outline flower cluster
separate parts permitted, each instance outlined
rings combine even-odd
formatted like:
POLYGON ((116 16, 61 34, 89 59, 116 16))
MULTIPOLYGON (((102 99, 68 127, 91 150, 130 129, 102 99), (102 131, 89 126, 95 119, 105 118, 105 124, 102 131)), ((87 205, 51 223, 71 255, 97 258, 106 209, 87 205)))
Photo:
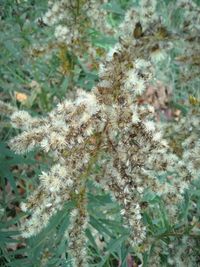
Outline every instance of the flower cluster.
POLYGON ((93 27, 101 31, 106 32, 110 31, 110 27, 105 18, 106 18, 107 12, 100 7, 106 1, 99 1, 99 3, 93 0, 87 1, 76 1, 62 0, 60 1, 48 1, 48 5, 49 7, 48 11, 44 14, 43 19, 44 23, 50 26, 56 25, 55 32, 55 36, 59 42, 66 42, 67 45, 72 45, 82 36, 84 29, 84 23, 88 24, 93 27))
POLYGON ((175 233, 170 233, 169 236, 171 234, 170 241, 169 243, 162 242, 158 242, 154 248, 154 249, 151 254, 151 256, 148 262, 149 266, 155 267, 164 265, 163 264, 162 258, 163 256, 167 257, 167 262, 168 266, 187 266, 191 267, 200 265, 199 264, 199 240, 198 236, 199 232, 199 227, 195 225, 195 221, 196 220, 192 221, 190 227, 193 228, 192 233, 188 236, 187 237, 187 233, 183 234, 180 230, 175 233))
MULTIPOLYGON (((38 234, 48 223, 50 219, 58 210, 62 209, 65 203, 70 200, 74 200, 76 208, 71 213, 70 225, 66 232, 68 243, 69 257, 73 258, 74 266, 87 266, 85 230, 89 222, 89 216, 87 210, 87 188, 86 181, 91 179, 110 194, 120 205, 125 228, 130 231, 129 242, 135 248, 145 240, 147 230, 142 220, 142 200, 145 191, 150 190, 163 197, 167 207, 171 213, 170 207, 182 199, 182 194, 189 184, 192 178, 196 178, 196 173, 198 166, 198 159, 199 143, 194 143, 193 136, 189 135, 182 145, 186 148, 191 147, 191 153, 187 152, 180 157, 170 149, 153 120, 154 110, 150 105, 137 105, 137 99, 146 89, 154 76, 154 67, 151 60, 155 47, 160 47, 163 42, 163 38, 157 38, 162 28, 162 22, 158 16, 153 16, 156 6, 154 1, 142 1, 140 9, 129 12, 125 20, 125 25, 129 20, 133 28, 120 38, 119 42, 108 54, 105 61, 101 64, 99 72, 99 83, 88 93, 80 89, 77 93, 77 98, 73 101, 66 99, 45 117, 33 118, 25 111, 18 111, 12 114, 11 119, 14 127, 22 129, 24 131, 10 141, 10 147, 17 153, 25 153, 37 147, 52 155, 57 163, 47 172, 43 172, 40 176, 40 185, 29 198, 27 203, 21 203, 21 208, 24 212, 28 211, 31 215, 22 222, 22 232, 24 237, 29 237, 38 234), (191 166, 184 165, 191 157, 196 157, 191 166), (166 180, 161 182, 156 177, 166 175, 166 180), (141 20, 138 12, 144 12, 141 20), (97 164, 101 168, 96 168, 97 164)), ((47 14, 46 23, 54 23, 52 15, 47 14)), ((59 7, 52 4, 53 13, 57 14, 59 7)), ((69 1, 61 1, 61 7, 69 1)), ((176 210, 171 214, 174 218, 176 210)), ((195 127, 199 124, 195 121, 195 127)))
POLYGON ((191 181, 190 178, 192 176, 196 178, 200 177, 200 159, 199 155, 200 153, 200 149, 199 136, 200 132, 199 128, 200 124, 200 115, 198 109, 191 109, 187 116, 182 117, 177 124, 167 122, 165 126, 163 124, 163 129, 165 129, 165 135, 168 140, 169 138, 169 145, 171 148, 171 152, 180 158, 182 160, 179 162, 180 172, 179 176, 183 179, 182 184, 188 183, 188 187, 191 181))
POLYGON ((111 25, 107 21, 108 12, 102 6, 107 3, 107 0, 95 1, 97 0, 77 0, 73 1, 67 0, 53 1, 49 0, 48 3, 48 8, 46 12, 38 21, 42 21, 44 25, 44 32, 51 32, 44 42, 43 38, 39 38, 31 48, 30 53, 33 58, 37 58, 39 56, 44 56, 49 61, 55 53, 59 60, 59 66, 58 71, 63 75, 67 75, 71 81, 69 87, 71 90, 74 86, 74 75, 76 67, 82 69, 85 73, 85 70, 98 67, 98 59, 100 55, 105 54, 105 49, 97 45, 93 42, 94 36, 100 36, 103 34, 108 36, 113 34, 114 32, 111 25))
MULTIPOLYGON (((183 82, 193 82, 190 84, 190 88, 198 86, 199 82, 199 74, 200 58, 199 56, 200 52, 199 45, 200 37, 199 39, 200 33, 200 8, 195 2, 186 0, 181 0, 177 2, 182 14, 182 20, 180 24, 181 30, 185 38, 183 45, 184 49, 183 49, 181 54, 178 55, 177 60, 182 66, 181 72, 183 82)), ((190 92, 193 91, 192 94, 196 95, 195 90, 188 89, 190 92)))
POLYGON ((125 15, 124 21, 122 23, 119 27, 119 35, 122 36, 123 34, 127 37, 128 36, 131 38, 136 37, 134 38, 138 38, 141 37, 144 31, 150 31, 149 24, 151 23, 152 25, 157 22, 158 22, 158 14, 156 11, 157 1, 155 0, 141 0, 139 3, 139 7, 133 7, 128 10, 125 15))
POLYGON ((8 103, 6 103, 0 100, 0 114, 6 115, 7 116, 12 115, 16 110, 17 112, 17 108, 16 108, 12 106, 8 103))
MULTIPOLYGON (((112 32, 112 27, 106 22, 107 11, 102 8, 102 4, 106 3, 106 1, 97 1, 93 0, 87 1, 80 1, 78 0, 74 1, 64 0, 59 1, 48 1, 48 9, 41 19, 45 25, 54 28, 54 35, 56 46, 65 46, 68 51, 72 51, 77 56, 81 56, 87 49, 89 53, 95 53, 95 52, 92 46, 88 29, 91 29, 102 32, 107 34, 112 32)), ((44 50, 48 49, 44 47, 39 47, 35 46, 34 50, 44 50)), ((55 44, 52 46, 55 47, 55 44)))
POLYGON ((183 29, 186 31, 189 31, 193 33, 198 32, 200 29, 200 9, 198 5, 195 2, 187 0, 179 0, 178 3, 178 7, 182 8, 182 9, 184 13, 183 29))

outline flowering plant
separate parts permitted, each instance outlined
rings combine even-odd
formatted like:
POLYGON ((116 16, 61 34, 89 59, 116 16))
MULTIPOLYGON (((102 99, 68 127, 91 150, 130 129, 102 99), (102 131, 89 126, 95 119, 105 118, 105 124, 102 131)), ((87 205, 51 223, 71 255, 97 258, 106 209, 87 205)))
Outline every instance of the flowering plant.
MULTIPOLYGON (((21 203, 21 210, 29 215, 21 220, 22 237, 27 238, 39 234, 48 224, 53 216, 64 209, 66 203, 71 203, 71 209, 69 217, 69 224, 64 231, 64 237, 67 241, 67 251, 66 260, 71 261, 73 266, 86 266, 90 263, 95 263, 87 253, 88 230, 92 225, 92 215, 89 208, 89 189, 92 183, 94 192, 98 190, 109 193, 113 202, 117 202, 122 220, 126 245, 145 265, 145 253, 150 250, 156 239, 163 239, 173 234, 168 226, 168 232, 155 235, 154 225, 148 226, 148 217, 154 204, 152 199, 158 198, 161 204, 165 206, 166 215, 162 213, 165 223, 167 215, 169 222, 178 223, 180 216, 178 206, 184 198, 184 193, 189 187, 192 181, 199 177, 199 156, 200 149, 198 137, 199 113, 195 109, 192 114, 193 119, 186 124, 185 119, 176 127, 155 123, 154 108, 144 103, 140 104, 138 99, 156 79, 156 68, 158 61, 163 60, 163 54, 172 48, 172 43, 181 38, 182 42, 188 43, 188 34, 179 35, 170 31, 157 13, 155 1, 143 0, 138 8, 133 8, 128 11, 123 22, 120 27, 121 36, 118 43, 109 52, 99 68, 99 81, 89 93, 80 88, 74 101, 66 99, 44 117, 31 117, 28 112, 15 110, 11 106, 1 103, 0 110, 10 115, 12 126, 21 129, 22 133, 12 139, 9 144, 10 148, 20 155, 38 148, 52 157, 54 162, 47 172, 42 172, 39 177, 40 184, 29 197, 26 203, 21 203), (189 127, 192 132, 181 137, 178 143, 181 152, 174 147, 172 140, 166 141, 163 137, 162 130, 166 139, 170 139, 173 134, 184 130, 189 127), (148 195, 153 197, 148 199, 148 195)), ((161 246, 159 246, 154 255, 149 261, 150 266, 158 266, 159 256, 161 246)), ((190 10, 190 3, 185 4, 181 2, 181 6, 186 6, 187 14, 190 10)), ((51 16, 47 14, 45 20, 50 21, 51 16)), ((56 13, 57 8, 55 4, 51 7, 56 13)), ((195 229, 196 224, 193 220, 191 227, 195 229)), ((56 32, 58 37, 61 32, 59 27, 56 32)), ((156 220, 156 210, 152 216, 156 220)))

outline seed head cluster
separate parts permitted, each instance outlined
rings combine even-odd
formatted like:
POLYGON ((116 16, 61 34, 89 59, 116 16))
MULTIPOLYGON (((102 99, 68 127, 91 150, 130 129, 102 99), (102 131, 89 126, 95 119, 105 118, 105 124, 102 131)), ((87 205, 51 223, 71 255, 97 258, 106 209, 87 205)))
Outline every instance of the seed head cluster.
MULTIPOLYGON (((198 158, 199 143, 193 140, 193 136, 189 136, 182 144, 186 148, 191 147, 190 152, 181 155, 176 154, 162 137, 161 133, 154 121, 154 108, 149 105, 139 105, 137 99, 146 89, 154 77, 154 67, 152 60, 153 48, 163 42, 162 38, 156 38, 162 26, 159 16, 150 16, 155 13, 155 1, 143 1, 140 10, 129 11, 125 18, 125 22, 120 29, 127 28, 128 21, 133 27, 119 39, 119 43, 114 48, 110 50, 104 62, 99 67, 99 83, 88 93, 79 88, 75 101, 66 99, 46 116, 39 118, 33 118, 25 111, 17 111, 12 114, 11 120, 14 127, 22 129, 22 133, 10 140, 10 147, 17 153, 22 154, 30 151, 37 147, 53 156, 56 164, 52 166, 48 172, 44 172, 39 176, 40 185, 29 197, 27 202, 21 204, 21 209, 25 212, 29 212, 30 216, 22 222, 22 233, 25 238, 38 234, 48 223, 50 219, 57 211, 62 209, 66 202, 72 200, 76 203, 70 217, 70 225, 66 232, 69 254, 73 258, 74 266, 87 266, 85 230, 89 222, 89 215, 87 209, 87 181, 91 180, 110 193, 113 199, 118 202, 120 206, 125 228, 130 231, 129 242, 133 247, 139 246, 145 239, 147 230, 142 219, 143 206, 142 201, 145 191, 150 190, 162 197, 170 211, 170 207, 182 199, 182 194, 188 186, 192 178, 196 178, 196 169, 199 163, 193 160, 186 168, 185 163, 192 157, 198 158), (161 182, 156 177, 171 173, 170 177, 161 182), (145 14, 139 22, 139 12, 145 14)), ((46 15, 46 22, 51 21, 51 17, 46 15)), ((174 210, 171 214, 173 218, 178 211, 174 210)), ((56 8, 53 4, 52 8, 55 12, 56 8)))
POLYGON ((102 6, 108 2, 105 0, 98 1, 92 0, 85 0, 81 1, 77 0, 73 1, 68 0, 54 1, 48 0, 48 9, 38 21, 42 20, 46 27, 53 30, 54 33, 47 44, 41 45, 35 44, 31 53, 33 54, 40 54, 45 53, 53 49, 58 48, 62 51, 60 56, 65 57, 61 54, 63 50, 76 56, 82 58, 86 51, 92 57, 96 54, 96 50, 91 40, 91 35, 94 31, 98 31, 105 34, 111 34, 113 31, 111 25, 107 21, 107 17, 108 13, 102 6))

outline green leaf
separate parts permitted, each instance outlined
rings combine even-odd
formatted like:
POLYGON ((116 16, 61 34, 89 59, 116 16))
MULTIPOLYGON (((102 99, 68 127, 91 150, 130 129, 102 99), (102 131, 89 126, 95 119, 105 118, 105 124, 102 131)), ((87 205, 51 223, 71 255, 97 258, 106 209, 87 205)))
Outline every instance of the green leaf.
POLYGON ((121 15, 124 15, 125 13, 125 12, 121 7, 116 1, 112 1, 103 5, 103 8, 108 11, 114 13, 121 15))
POLYGON ((100 222, 99 221, 99 220, 92 216, 90 216, 90 223, 97 231, 103 235, 105 235, 105 234, 111 237, 113 236, 112 232, 105 226, 100 222))

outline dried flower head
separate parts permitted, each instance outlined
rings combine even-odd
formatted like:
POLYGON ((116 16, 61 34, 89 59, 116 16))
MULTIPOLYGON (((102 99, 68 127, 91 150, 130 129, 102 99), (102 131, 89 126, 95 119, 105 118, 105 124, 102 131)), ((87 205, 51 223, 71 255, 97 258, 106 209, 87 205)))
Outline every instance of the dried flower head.
MULTIPOLYGON (((48 223, 50 218, 69 200, 73 200, 76 206, 71 215, 71 223, 66 233, 70 255, 73 259, 74 266, 87 266, 85 230, 89 222, 89 215, 87 209, 87 180, 91 180, 110 193, 113 199, 117 201, 121 208, 121 214, 124 220, 124 226, 130 232, 129 243, 134 247, 138 247, 145 239, 147 231, 142 219, 143 208, 142 203, 144 192, 149 189, 163 198, 173 219, 176 214, 176 210, 170 208, 182 199, 182 194, 194 176, 194 166, 185 167, 185 162, 195 154, 195 158, 199 150, 194 147, 191 154, 183 154, 182 159, 171 150, 153 120, 154 109, 148 105, 137 105, 137 97, 145 91, 154 76, 154 66, 151 60, 152 46, 160 45, 164 39, 157 36, 163 24, 155 13, 156 1, 141 1, 141 8, 129 11, 125 18, 125 22, 121 27, 127 28, 127 23, 133 25, 131 35, 129 31, 124 34, 115 48, 111 50, 99 70, 100 81, 89 93, 79 90, 74 101, 65 100, 60 104, 44 118, 33 118, 27 113, 23 111, 18 111, 11 116, 13 126, 19 128, 24 131, 10 141, 10 147, 17 153, 25 153, 37 147, 48 153, 52 153, 57 163, 47 172, 43 172, 40 176, 40 185, 29 198, 26 204, 22 204, 21 209, 32 214, 22 224, 22 233, 25 238, 39 233, 48 223), (166 178, 164 182, 160 182, 156 176, 171 173, 171 179, 166 178), (142 12, 141 21, 138 12, 142 12), (101 167, 96 170, 97 165, 101 167)), ((52 4, 51 11, 57 14, 60 7, 52 4)), ((46 18, 49 23, 55 23, 51 14, 47 14, 46 18)), ((189 137, 182 146, 190 146, 192 142, 189 137)), ((61 1, 62 5, 66 1, 61 1)))

